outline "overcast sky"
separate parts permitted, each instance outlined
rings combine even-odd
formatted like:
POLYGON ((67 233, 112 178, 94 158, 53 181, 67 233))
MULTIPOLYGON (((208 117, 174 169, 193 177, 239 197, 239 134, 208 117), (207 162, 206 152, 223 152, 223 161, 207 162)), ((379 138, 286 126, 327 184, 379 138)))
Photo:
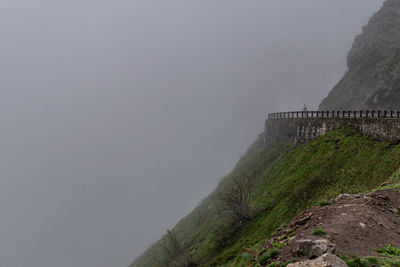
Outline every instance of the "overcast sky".
POLYGON ((135 0, 0 0, 0 7, 0 225, 0 267, 124 267, 186 214, 215 187, 220 177, 229 171, 242 153, 263 129, 263 121, 267 112, 301 109, 304 102, 314 109, 345 71, 346 54, 360 28, 382 4, 381 0, 135 0))

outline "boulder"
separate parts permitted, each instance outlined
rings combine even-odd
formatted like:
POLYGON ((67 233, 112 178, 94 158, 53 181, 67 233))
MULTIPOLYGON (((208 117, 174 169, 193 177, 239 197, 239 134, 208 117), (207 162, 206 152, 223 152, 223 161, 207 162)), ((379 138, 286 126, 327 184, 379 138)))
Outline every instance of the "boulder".
POLYGON ((322 239, 314 241, 309 254, 310 258, 316 258, 325 254, 326 253, 332 253, 334 252, 335 246, 324 239, 322 239))
POLYGON ((347 267, 348 265, 341 259, 337 256, 330 253, 327 253, 313 260, 309 260, 293 263, 286 266, 288 267, 347 267))
POLYGON ((292 252, 293 256, 298 257, 308 257, 311 259, 318 257, 327 253, 333 253, 335 247, 336 246, 325 239, 321 239, 313 241, 309 239, 301 239, 299 240, 294 241, 292 252))
POLYGON ((308 256, 310 253, 311 249, 313 245, 313 241, 309 239, 299 239, 301 240, 297 240, 294 242, 294 246, 292 252, 294 256, 298 256, 299 257, 304 256, 308 256))

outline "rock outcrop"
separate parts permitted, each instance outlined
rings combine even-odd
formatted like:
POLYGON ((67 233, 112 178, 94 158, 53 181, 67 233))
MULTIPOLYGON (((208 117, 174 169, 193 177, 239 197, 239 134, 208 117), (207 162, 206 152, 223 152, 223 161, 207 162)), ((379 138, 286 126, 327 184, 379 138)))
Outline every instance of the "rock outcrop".
POLYGON ((373 15, 368 24, 363 27, 363 32, 357 36, 351 49, 348 55, 348 70, 344 76, 323 101, 320 105, 320 110, 373 109, 392 109, 396 110, 400 109, 400 0, 386 0, 380 11, 373 15))
POLYGON ((288 265, 288 267, 347 267, 348 265, 341 259, 337 256, 329 253, 327 253, 313 260, 308 260, 300 262, 293 263, 288 265))
POLYGON ((335 249, 335 245, 331 243, 325 239, 321 239, 313 241, 309 239, 299 239, 301 240, 296 240, 294 243, 294 247, 292 251, 294 257, 308 257, 312 259, 319 257, 327 253, 333 253, 335 249))

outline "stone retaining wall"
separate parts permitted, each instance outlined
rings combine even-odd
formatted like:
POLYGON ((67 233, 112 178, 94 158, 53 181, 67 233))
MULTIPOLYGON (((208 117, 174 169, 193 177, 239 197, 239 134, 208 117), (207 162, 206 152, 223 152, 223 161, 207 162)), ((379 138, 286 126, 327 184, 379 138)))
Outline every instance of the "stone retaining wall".
POLYGON ((268 119, 265 123, 265 142, 274 142, 291 141, 297 143, 303 143, 323 135, 329 131, 331 131, 346 127, 351 127, 359 131, 361 134, 369 136, 377 140, 386 141, 393 143, 398 143, 400 140, 400 119, 396 118, 374 118, 370 117, 358 118, 326 118, 311 117, 307 118, 294 118, 268 119))

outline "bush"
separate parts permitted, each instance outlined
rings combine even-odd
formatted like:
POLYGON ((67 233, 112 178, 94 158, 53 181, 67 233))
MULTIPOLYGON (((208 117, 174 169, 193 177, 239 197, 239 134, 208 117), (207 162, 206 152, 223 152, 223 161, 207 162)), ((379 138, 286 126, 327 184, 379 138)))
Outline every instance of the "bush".
POLYGON ((267 264, 269 260, 277 256, 278 254, 279 256, 280 250, 276 249, 270 249, 272 250, 268 250, 265 254, 260 257, 259 262, 262 266, 263 265, 267 264))
POLYGON ((322 236, 326 233, 321 229, 317 228, 317 229, 312 230, 311 234, 317 236, 322 236))

